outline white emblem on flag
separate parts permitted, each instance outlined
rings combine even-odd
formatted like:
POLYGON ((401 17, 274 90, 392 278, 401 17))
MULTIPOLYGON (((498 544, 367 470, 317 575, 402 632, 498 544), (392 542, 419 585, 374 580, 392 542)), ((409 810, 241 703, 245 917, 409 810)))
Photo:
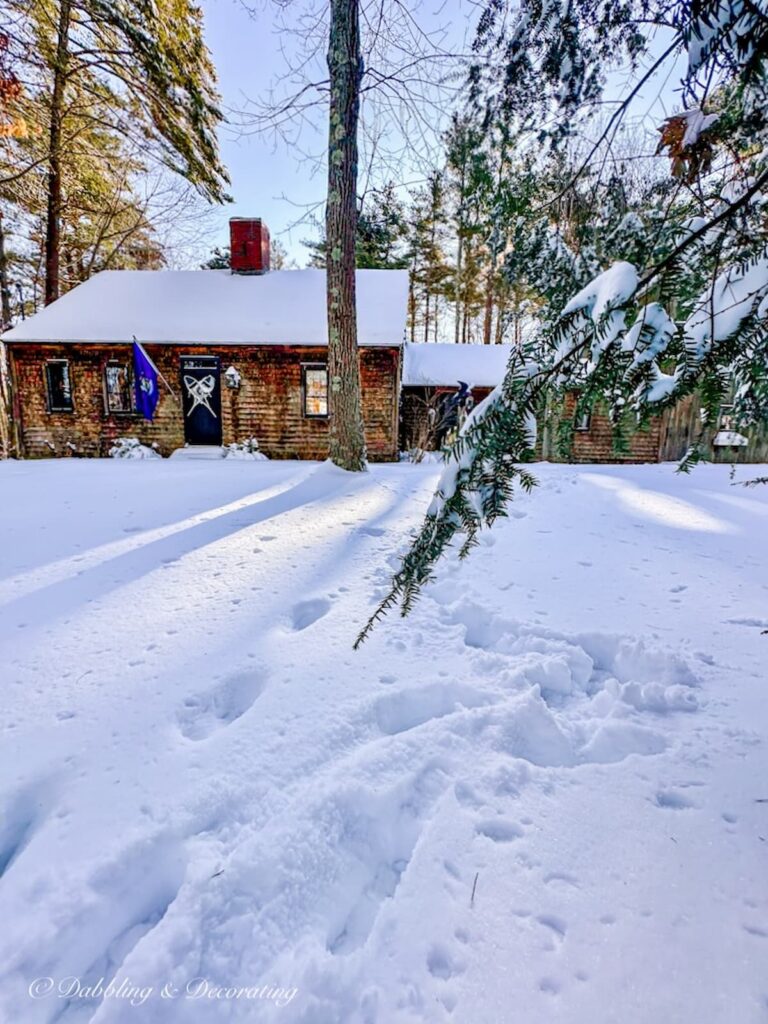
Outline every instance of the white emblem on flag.
POLYGON ((192 404, 187 413, 188 417, 199 406, 207 409, 214 418, 217 418, 215 413, 210 404, 210 399, 215 389, 215 379, 213 375, 208 375, 199 379, 185 374, 183 381, 188 397, 192 400, 192 404))

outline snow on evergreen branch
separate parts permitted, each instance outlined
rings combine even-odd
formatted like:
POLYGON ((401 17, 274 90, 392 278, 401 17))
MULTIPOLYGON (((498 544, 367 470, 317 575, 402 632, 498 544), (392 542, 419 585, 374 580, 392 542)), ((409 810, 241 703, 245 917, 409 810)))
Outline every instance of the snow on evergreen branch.
MULTIPOLYGON (((694 312, 684 326, 686 343, 671 374, 661 367, 678 330, 668 312, 658 302, 636 307, 639 276, 634 265, 621 261, 600 274, 566 304, 548 339, 549 344, 539 348, 535 359, 530 345, 513 353, 503 383, 474 410, 446 457, 446 464, 423 523, 392 580, 391 587, 355 641, 358 648, 381 617, 399 604, 402 615, 407 615, 424 585, 433 577, 435 565, 461 534, 459 557, 465 557, 477 542, 477 533, 505 514, 517 483, 526 491, 535 485, 535 478, 518 463, 530 457, 535 443, 535 419, 541 399, 548 390, 562 390, 583 382, 585 361, 588 375, 598 373, 604 363, 616 362, 622 371, 617 381, 625 388, 634 389, 632 399, 639 416, 660 410, 694 387, 699 375, 709 370, 713 403, 717 400, 736 364, 727 344, 739 338, 766 340, 765 321, 768 314, 768 259, 725 270, 698 299, 697 310, 708 308, 707 320, 694 312)), ((685 473, 705 456, 699 440, 691 446, 678 467, 685 473)), ((620 409, 625 401, 619 388, 614 404, 620 409)))

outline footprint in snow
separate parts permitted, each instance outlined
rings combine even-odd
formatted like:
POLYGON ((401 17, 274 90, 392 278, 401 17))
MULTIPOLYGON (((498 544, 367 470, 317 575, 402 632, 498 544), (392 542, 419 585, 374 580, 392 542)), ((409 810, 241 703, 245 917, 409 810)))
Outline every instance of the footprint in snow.
POLYGON ((265 688, 266 680, 265 674, 253 668, 229 676, 216 686, 210 690, 187 697, 177 715, 177 720, 180 731, 185 738, 197 741, 205 739, 217 730, 234 722, 249 710, 265 688))
POLYGON ((559 938, 564 939, 567 931, 567 926, 565 921, 553 915, 541 915, 536 920, 540 924, 556 934, 559 938))
POLYGON ((63 925, 59 946, 63 960, 50 966, 58 973, 72 969, 85 986, 93 985, 102 979, 105 987, 115 978, 128 956, 163 919, 177 896, 184 878, 186 862, 184 852, 173 840, 163 839, 141 841, 101 867, 103 877, 111 880, 114 893, 106 886, 101 899, 63 925), (80 928, 83 923, 89 932, 99 937, 92 947, 82 945, 80 928), (104 904, 112 896, 109 914, 104 904), (115 898, 130 892, 131 899, 115 898))
POLYGON ((547 884, 560 884, 575 888, 579 888, 579 884, 576 878, 566 873, 560 872, 553 872, 548 874, 544 878, 544 882, 547 884))
POLYGON ((351 811, 350 828, 345 830, 339 846, 333 850, 333 861, 343 863, 350 858, 356 863, 343 893, 337 893, 334 932, 328 936, 327 950, 335 956, 345 956, 365 945, 384 903, 394 898, 422 831, 422 821, 429 818, 433 805, 445 788, 446 780, 441 768, 428 767, 411 780, 406 790, 399 786, 399 799, 386 809, 373 810, 374 801, 362 791, 350 806, 344 804, 342 810, 346 817, 351 811), (365 860, 361 862, 361 843, 365 850, 365 860))
POLYGON ((432 976, 446 981, 456 975, 464 973, 466 968, 463 963, 459 961, 444 947, 438 946, 434 946, 430 951, 427 958, 427 966, 429 971, 432 976))
POLYGON ((380 537, 386 534, 386 529, 378 527, 369 526, 360 529, 359 532, 364 535, 374 537, 380 537))
POLYGON ((513 841, 524 836, 524 831, 518 824, 501 819, 489 819, 476 824, 475 829, 476 833, 486 837, 497 843, 504 843, 513 841))
POLYGON ((395 735, 417 727, 430 721, 486 704, 490 701, 484 694, 465 684, 445 682, 400 691, 379 699, 374 706, 374 714, 379 730, 388 735, 395 735))
POLYGON ((681 794, 671 790, 662 790, 656 793, 655 800, 656 804, 661 808, 679 810, 697 807, 691 800, 681 794))
POLYGON ((541 978, 539 985, 539 990, 547 994, 554 995, 559 994, 561 987, 560 983, 556 980, 550 977, 541 978))
POLYGON ((294 631, 301 631, 307 628, 326 615, 331 608, 332 602, 326 598, 314 598, 297 603, 291 610, 291 625, 294 631))

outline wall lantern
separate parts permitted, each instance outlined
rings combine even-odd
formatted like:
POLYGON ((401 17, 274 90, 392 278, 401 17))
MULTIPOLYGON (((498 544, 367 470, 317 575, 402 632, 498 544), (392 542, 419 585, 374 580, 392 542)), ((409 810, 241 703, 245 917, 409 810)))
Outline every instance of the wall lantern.
POLYGON ((224 373, 224 378, 226 387, 234 391, 239 390, 242 381, 240 373, 234 366, 230 366, 224 373))

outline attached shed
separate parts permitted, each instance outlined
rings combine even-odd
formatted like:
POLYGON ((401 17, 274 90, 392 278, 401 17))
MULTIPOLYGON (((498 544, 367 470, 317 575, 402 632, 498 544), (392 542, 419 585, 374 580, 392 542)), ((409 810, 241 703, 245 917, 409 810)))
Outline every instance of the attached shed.
POLYGON ((405 343, 403 354, 400 443, 402 450, 433 450, 438 446, 435 428, 441 402, 449 395, 456 392, 462 382, 469 386, 474 405, 483 400, 503 378, 512 349, 511 345, 460 345, 445 343, 405 343))
MULTIPOLYGON (((258 220, 235 219, 232 223, 232 271, 106 271, 96 275, 2 336, 9 356, 16 426, 22 454, 32 457, 63 455, 104 456, 118 436, 134 436, 167 454, 184 446, 217 446, 256 437, 263 452, 271 458, 327 458, 329 387, 327 361, 326 278, 324 270, 269 271, 268 233, 258 220), (136 410, 132 355, 133 338, 141 342, 165 382, 152 421, 145 420, 136 410)), ((362 270, 357 272, 358 334, 366 443, 371 460, 394 460, 397 456, 401 351, 407 322, 408 271, 362 270)))
MULTIPOLYGON (((513 345, 472 345, 405 343, 404 350, 401 408, 401 448, 429 450, 437 447, 435 424, 443 398, 457 389, 462 380, 470 386, 475 405, 503 380, 513 345)), ((539 423, 537 457, 552 461, 562 461, 565 457, 552 426, 554 419, 569 424, 570 444, 569 460, 575 462, 655 462, 659 460, 663 430, 662 417, 654 417, 647 429, 634 431, 629 438, 628 450, 620 454, 614 450, 612 425, 605 409, 598 405, 587 415, 576 419, 576 395, 570 394, 556 417, 549 415, 539 423)))

